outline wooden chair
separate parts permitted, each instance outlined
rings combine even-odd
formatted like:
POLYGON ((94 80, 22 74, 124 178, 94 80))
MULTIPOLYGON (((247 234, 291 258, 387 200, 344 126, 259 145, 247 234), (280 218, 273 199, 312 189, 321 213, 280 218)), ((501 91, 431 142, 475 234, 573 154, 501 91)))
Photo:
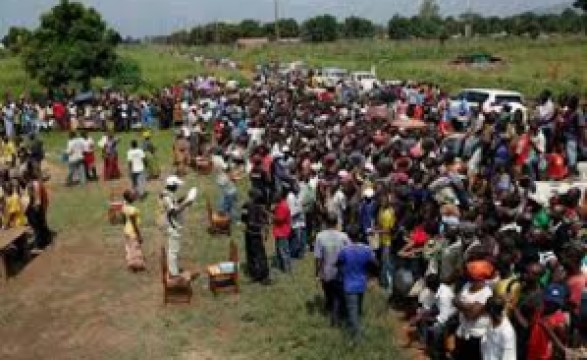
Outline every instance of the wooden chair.
POLYGON ((238 248, 235 242, 231 239, 229 246, 229 257, 228 262, 213 264, 209 266, 207 270, 209 278, 209 287, 213 294, 216 295, 220 292, 231 292, 237 294, 240 292, 239 281, 239 259, 238 248))
POLYGON ((208 220, 209 225, 208 230, 209 234, 224 234, 230 236, 231 234, 231 221, 230 216, 221 214, 213 210, 211 203, 209 198, 206 198, 206 204, 208 220))
POLYGON ((190 303, 193 295, 193 291, 191 286, 191 282, 179 277, 178 282, 170 282, 168 272, 167 253, 165 247, 161 246, 161 268, 164 297, 164 305, 171 303, 190 303))
POLYGON ((124 186, 119 184, 112 187, 111 186, 108 201, 108 207, 107 214, 108 220, 111 225, 115 225, 120 224, 124 222, 124 218, 123 211, 124 203, 123 194, 125 190, 124 186))

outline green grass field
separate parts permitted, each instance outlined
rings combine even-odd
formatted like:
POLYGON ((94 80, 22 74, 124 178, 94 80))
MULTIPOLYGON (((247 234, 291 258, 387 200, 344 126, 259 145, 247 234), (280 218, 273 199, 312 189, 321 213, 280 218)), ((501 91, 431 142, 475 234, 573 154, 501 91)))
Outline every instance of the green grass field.
MULTIPOLYGON (((238 49, 233 46, 215 46, 184 48, 176 48, 146 45, 123 47, 118 52, 123 56, 136 60, 140 65, 146 85, 137 90, 142 94, 181 80, 187 76, 202 73, 209 73, 220 77, 244 80, 243 74, 233 71, 205 68, 189 59, 194 55, 202 55, 210 57, 227 57, 241 62, 245 68, 251 69, 256 64, 273 60, 284 61, 303 60, 313 66, 338 66, 353 70, 369 70, 372 65, 376 67, 378 76, 385 79, 428 81, 440 84, 444 88, 453 92, 463 87, 495 87, 518 90, 530 98, 534 97, 545 87, 557 93, 574 92, 587 96, 587 74, 584 70, 587 66, 587 40, 583 37, 558 38, 554 37, 549 39, 510 38, 506 39, 451 39, 443 45, 436 41, 415 40, 402 42, 382 40, 363 40, 318 44, 271 45, 258 48, 238 49), (476 52, 487 52, 504 58, 507 65, 494 69, 458 69, 447 63, 457 56, 476 52)), ((16 58, 8 57, 0 60, 0 90, 18 94, 29 88, 37 89, 38 85, 27 77, 16 58)))
POLYGON ((396 79, 434 82, 451 91, 455 91, 463 87, 495 87, 520 90, 530 97, 535 97, 543 88, 549 88, 556 92, 570 91, 587 95, 587 74, 584 70, 587 66, 587 39, 578 37, 529 40, 525 38, 499 39, 452 39, 442 45, 437 41, 414 40, 402 42, 382 40, 370 40, 344 41, 322 44, 298 44, 245 49, 236 49, 232 47, 198 47, 185 50, 191 53, 228 57, 239 60, 246 64, 251 65, 272 60, 286 61, 303 60, 313 66, 337 66, 352 70, 370 70, 372 65, 376 67, 378 76, 384 79, 396 79), (447 63, 457 56, 478 52, 488 52, 506 59, 506 65, 496 69, 457 69, 447 63))

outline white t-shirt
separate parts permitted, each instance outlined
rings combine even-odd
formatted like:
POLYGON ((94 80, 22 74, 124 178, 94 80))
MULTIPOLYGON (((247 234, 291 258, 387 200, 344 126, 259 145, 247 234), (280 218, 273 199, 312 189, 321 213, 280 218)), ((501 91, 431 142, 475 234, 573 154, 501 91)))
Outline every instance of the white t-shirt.
MULTIPOLYGON (((460 320, 460 325, 457 331, 457 336, 467 339, 467 338, 471 337, 482 338, 486 333, 487 329, 490 325, 490 318, 486 315, 482 315, 475 320, 467 320, 461 312, 459 316, 460 320)), ((459 296, 462 303, 467 304, 479 303, 485 305, 488 298, 492 296, 492 289, 487 286, 476 292, 470 292, 470 283, 467 283, 463 288, 459 296)))
POLYGON ((490 325, 487 330, 486 336, 482 339, 481 346, 483 360, 516 360, 516 334, 510 322, 507 317, 504 317, 501 324, 496 327, 490 325))
POLYGON ((84 139, 84 152, 89 153, 94 152, 95 146, 94 140, 90 137, 86 138, 88 139, 84 139))
POLYGON ((85 147, 85 143, 84 139, 80 137, 76 137, 68 141, 67 148, 68 159, 70 163, 74 163, 83 159, 83 152, 85 147))
POLYGON ((435 305, 439 312, 436 318, 438 323, 443 324, 457 311, 453 303, 455 296, 454 292, 452 288, 444 284, 440 284, 440 285, 434 297, 435 305))
POLYGON ((131 171, 134 173, 139 173, 144 171, 144 161, 145 155, 142 149, 138 148, 134 149, 130 149, 127 153, 127 161, 131 163, 131 171))

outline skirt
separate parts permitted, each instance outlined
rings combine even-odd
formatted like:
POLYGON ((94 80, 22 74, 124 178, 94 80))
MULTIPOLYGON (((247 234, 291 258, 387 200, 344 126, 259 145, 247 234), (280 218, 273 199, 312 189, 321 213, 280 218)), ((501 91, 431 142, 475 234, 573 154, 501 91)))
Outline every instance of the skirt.
POLYGON ((145 260, 139 242, 134 238, 127 235, 125 238, 125 243, 126 257, 127 267, 131 270, 136 271, 145 269, 145 260))

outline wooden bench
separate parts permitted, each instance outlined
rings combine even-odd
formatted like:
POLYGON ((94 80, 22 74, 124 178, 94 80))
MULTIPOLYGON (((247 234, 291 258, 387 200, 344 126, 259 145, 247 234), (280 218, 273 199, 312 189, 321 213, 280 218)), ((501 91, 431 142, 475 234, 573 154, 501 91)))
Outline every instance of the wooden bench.
POLYGON ((20 227, 16 227, 4 230, 0 230, 0 282, 4 283, 8 280, 9 272, 9 265, 8 261, 9 255, 15 247, 23 252, 23 257, 26 256, 25 250, 27 237, 29 234, 27 227, 22 226, 20 227))

